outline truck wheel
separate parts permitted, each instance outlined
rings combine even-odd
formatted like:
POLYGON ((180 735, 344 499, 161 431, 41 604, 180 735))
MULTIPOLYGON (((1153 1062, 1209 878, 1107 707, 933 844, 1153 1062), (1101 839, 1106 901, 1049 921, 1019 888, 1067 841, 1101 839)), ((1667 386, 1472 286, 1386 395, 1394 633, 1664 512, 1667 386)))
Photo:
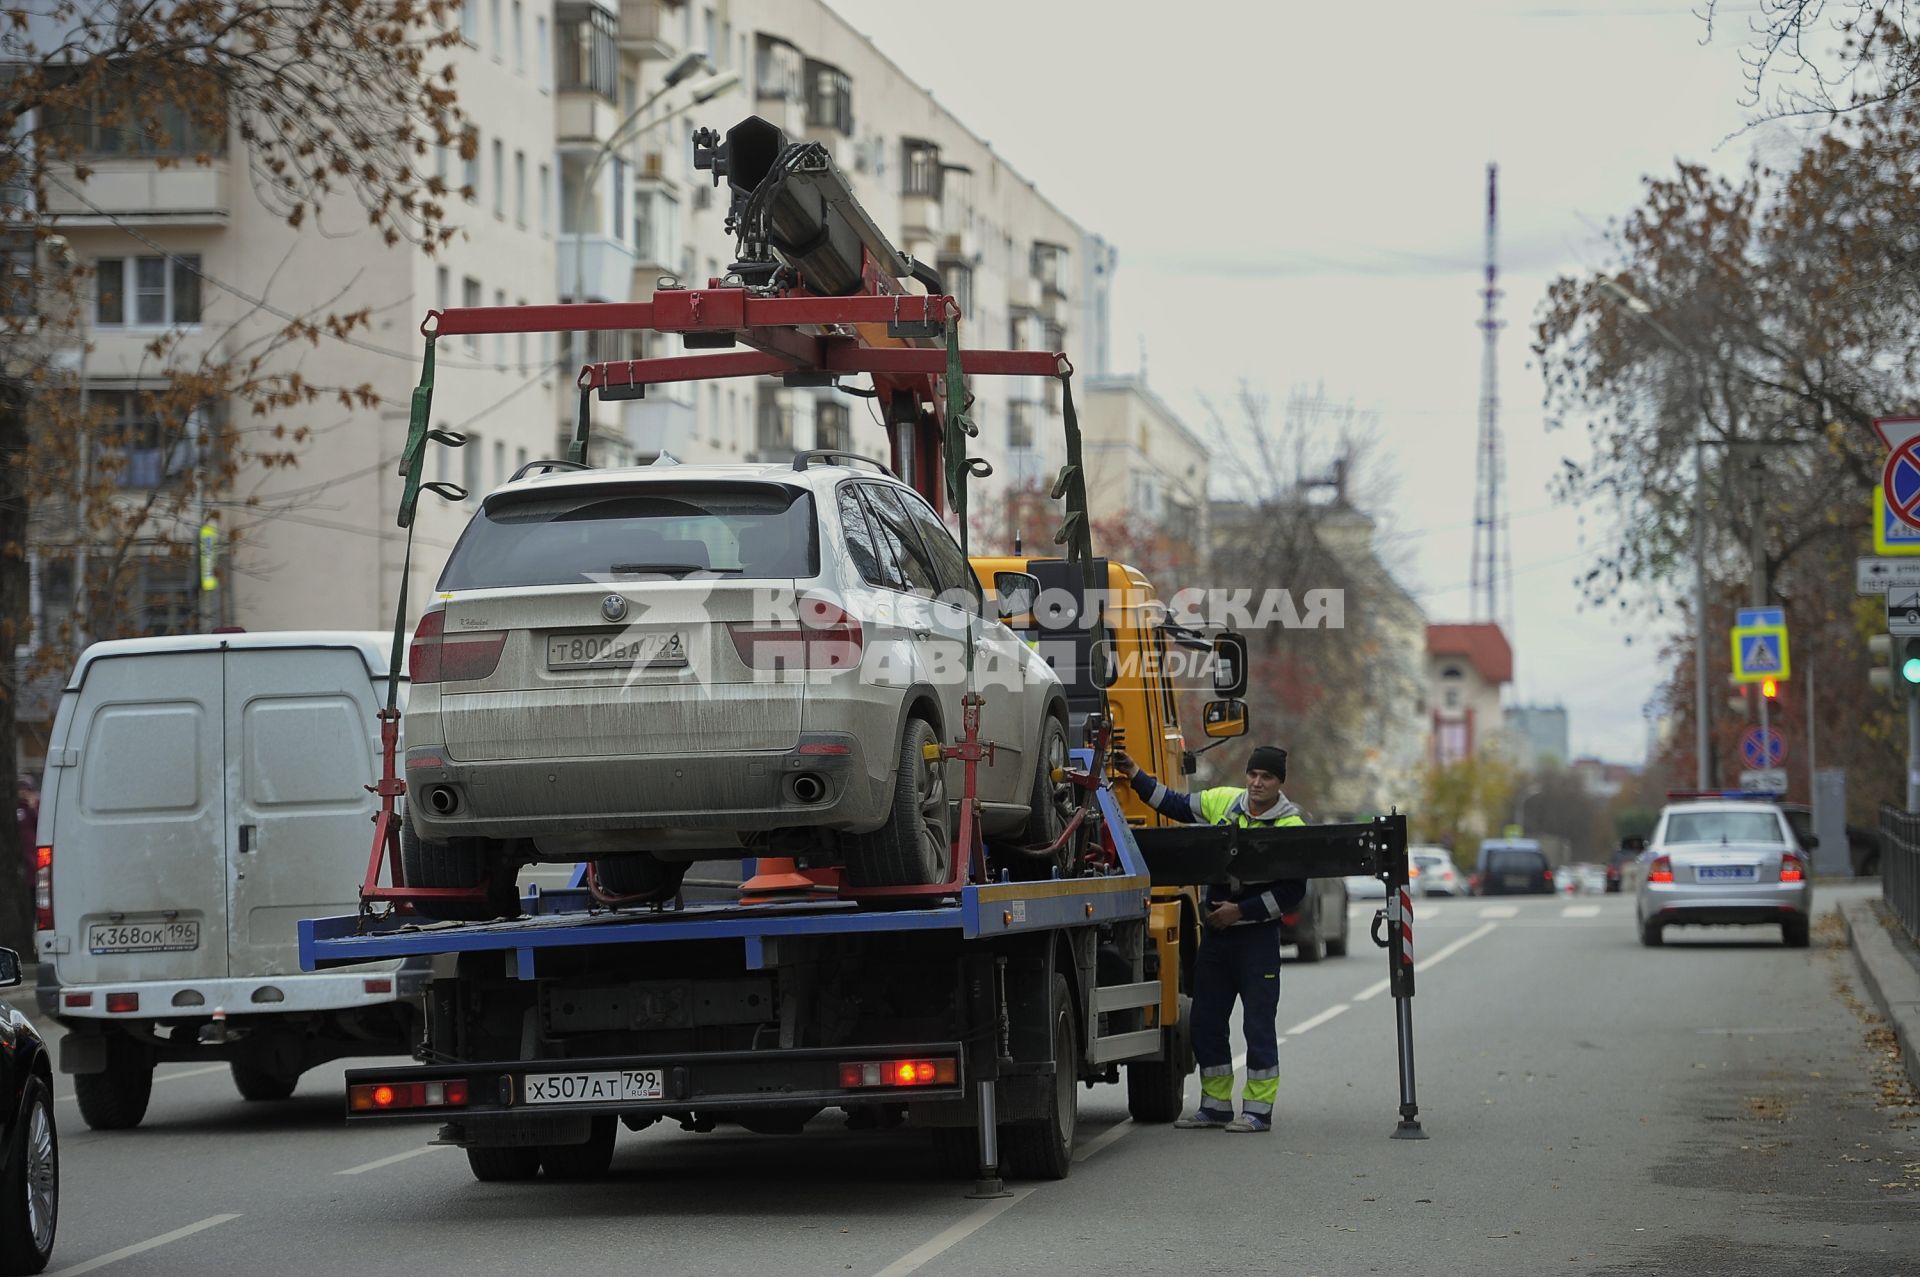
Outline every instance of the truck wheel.
POLYGON ((466 1149, 470 1170, 476 1180, 487 1182, 522 1181, 534 1178, 539 1169, 542 1151, 540 1146, 506 1146, 470 1147, 466 1149))
POLYGON ((575 1181, 603 1178, 609 1170, 614 1151, 618 1120, 612 1116, 596 1116, 591 1119, 591 1133, 587 1141, 580 1144, 539 1146, 539 1161, 549 1179, 575 1181))
POLYGON ((286 1100, 294 1093, 298 1079, 298 1074, 289 1075, 233 1060, 230 1066, 236 1089, 244 1100, 253 1102, 286 1100))
MULTIPOLYGON (((473 887, 480 884, 487 858, 470 838, 437 843, 417 836, 409 820, 402 820, 400 835, 401 857, 407 883, 417 887, 473 887)), ((486 921, 520 914, 518 888, 504 856, 494 856, 495 870, 485 902, 423 901, 415 906, 416 913, 432 921, 486 921)))
POLYGON ((944 759, 925 757, 926 748, 940 744, 933 726, 916 716, 907 720, 897 755, 892 799, 886 824, 872 833, 850 837, 844 867, 849 884, 856 887, 921 886, 945 881, 950 868, 952 851, 944 759))
POLYGON ((46 1081, 34 1073, 25 1079, 23 1100, 11 1150, 0 1150, 0 1274, 36 1274, 42 1272, 50 1261, 58 1219, 59 1173, 57 1138, 52 1097, 46 1081))
POLYGON ((75 1075, 76 1101, 83 1120, 94 1130, 132 1129, 143 1120, 150 1100, 154 1065, 151 1056, 142 1045, 120 1034, 110 1034, 106 1041, 107 1068, 99 1073, 75 1075))
MULTIPOLYGON (((1073 815, 1076 803, 1075 787, 1069 782, 1054 780, 1054 773, 1070 764, 1066 728, 1060 720, 1049 714, 1043 720, 1029 800, 1029 819, 1020 836, 1022 844, 1029 847, 1047 847, 1058 839, 1073 815)), ((1069 855, 1063 851, 1051 863, 1065 870, 1069 867, 1069 855)), ((1034 861, 1044 869, 1050 862, 1034 861)))
POLYGON ((1190 1038, 1190 998, 1183 995, 1179 998, 1179 1022, 1163 1030, 1164 1059, 1132 1063, 1127 1066, 1128 1110, 1134 1121, 1141 1123, 1169 1123, 1181 1116, 1185 1108, 1185 1084, 1195 1065, 1190 1038))
POLYGON ((1002 1143, 1005 1168, 1017 1178, 1058 1180, 1066 1177, 1071 1169, 1077 1114, 1077 1062, 1079 1054, 1069 987, 1064 976, 1055 975, 1053 986, 1053 1049, 1056 1066, 1048 1096, 1046 1116, 1038 1122, 1022 1123, 1006 1127, 1002 1143))
POLYGON ((677 895, 690 866, 688 861, 669 862, 660 860, 653 852, 642 852, 596 858, 592 862, 597 879, 604 890, 614 895, 638 897, 637 903, 657 903, 670 900, 677 895))

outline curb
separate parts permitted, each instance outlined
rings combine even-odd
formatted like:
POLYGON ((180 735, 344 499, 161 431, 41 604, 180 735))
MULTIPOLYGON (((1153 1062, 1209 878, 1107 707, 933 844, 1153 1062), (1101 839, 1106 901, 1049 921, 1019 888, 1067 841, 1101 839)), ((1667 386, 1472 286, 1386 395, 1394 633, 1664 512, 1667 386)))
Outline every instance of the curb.
POLYGON ((1920 1089, 1920 967, 1899 945, 1889 930, 1874 899, 1842 901, 1839 908, 1848 939, 1867 989, 1894 1032, 1901 1049, 1902 1062, 1910 1083, 1920 1089))

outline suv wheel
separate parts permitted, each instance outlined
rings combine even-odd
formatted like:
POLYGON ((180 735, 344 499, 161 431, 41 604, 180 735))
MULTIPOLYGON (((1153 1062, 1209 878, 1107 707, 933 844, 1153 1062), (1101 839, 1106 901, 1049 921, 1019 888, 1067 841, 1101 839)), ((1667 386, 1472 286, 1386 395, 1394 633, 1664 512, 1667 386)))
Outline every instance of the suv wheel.
POLYGON ((519 915, 519 894, 512 861, 501 848, 488 855, 479 840, 462 838, 445 842, 428 841, 416 834, 410 820, 402 817, 400 835, 401 860, 407 882, 410 886, 460 888, 480 886, 483 875, 487 875, 488 890, 484 902, 438 900, 421 902, 413 907, 421 917, 435 921, 483 921, 519 915))
MULTIPOLYGON (((1055 780, 1056 773, 1063 772, 1070 764, 1066 727, 1049 713, 1043 720, 1029 800, 1029 818, 1019 837, 1023 846, 1036 849, 1048 847, 1058 840, 1074 814, 1077 798, 1075 786, 1069 780, 1055 780)), ((1057 866, 1064 875, 1071 867, 1072 850, 1069 846, 1048 859, 1027 858, 1043 873, 1057 866)))
POLYGON ((636 903, 657 903, 674 899, 691 865, 688 861, 669 862, 660 860, 653 852, 641 852, 597 858, 592 862, 596 878, 603 890, 615 896, 636 897, 636 903))
POLYGON ((944 758, 927 756, 927 750, 939 748, 939 739, 931 724, 917 717, 908 719, 897 752, 893 792, 886 822, 875 832, 851 837, 845 859, 845 876, 854 887, 920 886, 942 882, 948 877, 952 852, 944 758))

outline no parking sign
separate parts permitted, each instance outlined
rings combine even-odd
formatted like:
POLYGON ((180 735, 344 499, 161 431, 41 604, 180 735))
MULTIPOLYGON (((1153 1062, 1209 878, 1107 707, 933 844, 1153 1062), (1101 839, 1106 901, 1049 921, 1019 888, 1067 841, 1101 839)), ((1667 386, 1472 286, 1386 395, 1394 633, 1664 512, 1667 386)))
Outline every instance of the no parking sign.
POLYGON ((1882 475, 1882 484, 1888 509, 1895 519, 1912 528, 1920 529, 1920 417, 1889 417, 1874 419, 1874 429, 1890 451, 1882 475))

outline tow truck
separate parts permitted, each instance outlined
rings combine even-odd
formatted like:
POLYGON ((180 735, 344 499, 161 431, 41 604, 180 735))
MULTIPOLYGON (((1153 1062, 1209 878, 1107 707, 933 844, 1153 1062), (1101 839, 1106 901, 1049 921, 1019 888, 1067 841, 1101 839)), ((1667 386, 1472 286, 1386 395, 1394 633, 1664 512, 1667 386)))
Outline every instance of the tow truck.
MULTIPOLYGON (((826 386, 863 373, 886 413, 893 470, 966 529, 967 482, 991 471, 967 452, 969 375, 1053 376, 1061 381, 1068 462, 1055 487, 1067 511, 1051 568, 1075 602, 1052 636, 1067 647, 1075 748, 1057 783, 1072 782, 1077 803, 1051 877, 1034 881, 977 831, 973 776, 993 734, 973 700, 959 739, 942 747, 965 775, 951 880, 928 886, 853 890, 810 868, 799 893, 765 895, 754 884, 795 879, 790 862, 748 883, 737 898, 633 905, 600 889, 585 866, 566 890, 524 892, 516 918, 431 923, 413 906, 455 895, 484 900, 490 887, 410 886, 397 844, 396 710, 384 714, 381 803, 358 914, 303 921, 300 957, 309 970, 413 956, 431 960, 417 1065, 353 1070, 346 1077, 350 1121, 437 1120, 440 1142, 462 1146, 477 1179, 588 1178, 607 1171, 619 1124, 637 1130, 667 1119, 698 1132, 728 1121, 761 1133, 793 1133, 829 1106, 866 1125, 927 1130, 941 1161, 983 1195, 1003 1193, 1002 1175, 1058 1179, 1072 1167, 1078 1085, 1126 1078, 1134 1120, 1165 1123, 1180 1114, 1193 1063, 1185 1012, 1198 920, 1190 888, 1218 880, 1377 873, 1390 887, 1374 936, 1388 956, 1402 1064, 1397 1138, 1423 1138, 1413 1087, 1410 1005, 1413 983, 1405 817, 1301 828, 1135 827, 1104 773, 1117 722, 1135 729, 1128 747, 1164 775, 1190 772, 1162 663, 1126 659, 1128 643, 1161 644, 1169 633, 1116 625, 1100 590, 1120 568, 1092 554, 1069 363, 1062 352, 968 350, 959 345, 960 310, 929 271, 898 253, 864 214, 826 151, 752 117, 726 134, 696 133, 696 164, 729 181, 740 259, 703 289, 663 285, 649 302, 433 311, 422 326, 427 349, 402 462, 401 526, 410 529, 420 493, 465 494, 420 480, 426 448, 463 442, 429 427, 434 341, 447 335, 624 329, 677 333, 700 354, 588 364, 579 372, 579 421, 562 467, 590 465, 590 397, 636 397, 667 381, 778 375, 791 385, 826 386)), ((1205 733, 1219 741, 1244 731, 1245 646, 1218 642, 1220 676, 1205 733)), ((406 636, 404 588, 394 634, 395 672, 406 636)), ((994 580, 992 559, 979 558, 975 573, 994 580)))

